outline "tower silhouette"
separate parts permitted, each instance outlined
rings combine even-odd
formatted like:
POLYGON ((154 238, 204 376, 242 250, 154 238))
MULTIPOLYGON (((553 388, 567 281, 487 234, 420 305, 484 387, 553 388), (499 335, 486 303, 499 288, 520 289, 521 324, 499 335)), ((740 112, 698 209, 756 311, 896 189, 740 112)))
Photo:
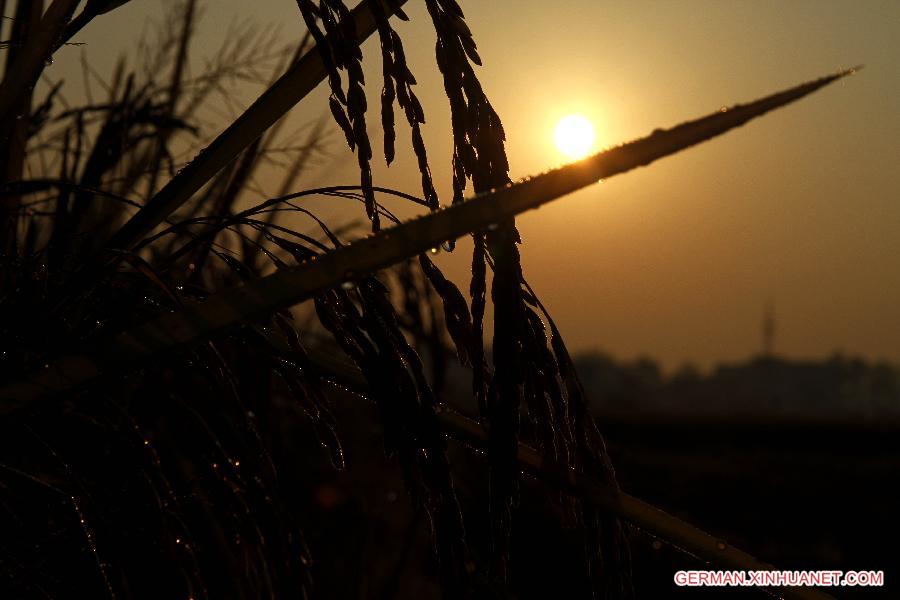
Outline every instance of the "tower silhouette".
POLYGON ((774 341, 776 330, 775 310, 773 301, 769 300, 766 304, 764 310, 762 328, 762 355, 767 358, 772 358, 774 350, 774 341))

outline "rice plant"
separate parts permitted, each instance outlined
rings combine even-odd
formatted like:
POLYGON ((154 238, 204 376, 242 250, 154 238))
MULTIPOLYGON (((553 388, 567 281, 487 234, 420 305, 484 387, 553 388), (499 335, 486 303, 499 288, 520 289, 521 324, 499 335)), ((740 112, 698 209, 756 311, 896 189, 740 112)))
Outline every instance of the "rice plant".
POLYGON ((105 99, 77 106, 66 103, 64 87, 41 71, 82 27, 126 2, 92 0, 76 15, 76 0, 17 1, 4 35, 6 59, 0 97, 2 188, 0 290, 0 415, 4 597, 282 598, 333 595, 314 585, 315 559, 305 541, 298 495, 309 484, 303 461, 352 471, 340 437, 348 389, 373 401, 386 455, 399 470, 411 512, 427 523, 438 585, 446 597, 507 597, 512 531, 530 525, 515 518, 523 470, 548 482, 562 522, 582 536, 586 596, 631 597, 628 528, 634 524, 711 561, 744 569, 768 566, 622 493, 561 334, 522 271, 514 216, 602 179, 629 171, 730 130, 851 73, 843 72, 674 127, 521 182, 510 181, 503 126, 477 79, 481 56, 456 0, 424 0, 437 40, 435 59, 452 113, 453 194, 441 208, 420 127, 426 120, 393 18, 406 19, 399 0, 366 0, 351 11, 342 0, 297 1, 308 35, 288 49, 239 32, 199 78, 185 75, 197 0, 181 2, 165 37, 155 40, 137 65, 123 59, 105 82, 105 99), (360 41, 374 35, 379 39, 384 77, 379 107, 384 158, 394 160, 396 109, 406 118, 421 179, 421 194, 407 194, 374 181, 360 41), (323 82, 330 92, 327 109, 358 161, 360 179, 343 186, 296 190, 297 175, 322 153, 323 121, 292 137, 282 131, 283 115, 323 82), (207 101, 240 69, 266 84, 260 98, 211 140, 197 115, 207 101), (487 490, 475 505, 483 517, 463 518, 447 435, 487 452, 487 490), (475 240, 469 289, 462 291, 429 259, 428 252, 469 234, 475 240), (241 202, 256 169, 279 151, 285 168, 280 195, 244 209, 241 202), (356 208, 373 233, 361 238, 319 217, 303 203, 318 196, 356 208), (449 359, 470 370, 474 420, 459 415, 441 396, 449 359), (401 223, 385 205, 385 199, 420 206, 421 217, 401 223), (491 339, 486 345, 485 316, 489 287, 495 315, 491 339), (305 218, 310 230, 287 227, 284 214, 305 218), (294 308, 303 302, 315 309, 305 322, 294 308))

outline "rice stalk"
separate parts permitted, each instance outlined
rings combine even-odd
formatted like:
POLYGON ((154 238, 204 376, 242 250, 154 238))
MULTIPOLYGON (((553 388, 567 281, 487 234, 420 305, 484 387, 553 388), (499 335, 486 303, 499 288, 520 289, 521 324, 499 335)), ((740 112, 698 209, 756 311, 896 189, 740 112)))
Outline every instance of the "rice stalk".
MULTIPOLYGON (((4 181, 21 179, 24 168, 29 125, 26 119, 13 117, 31 112, 33 97, 33 91, 25 94, 14 103, 11 113, 0 117, 0 177, 4 181)), ((4 72, 8 73, 18 60, 25 47, 25 43, 39 26, 43 2, 30 2, 19 0, 16 4, 15 15, 10 30, 10 44, 8 48, 4 72)), ((15 213, 18 207, 19 198, 13 195, 0 198, 0 250, 7 251, 16 246, 18 233, 15 219, 11 218, 15 213)))
POLYGON ((4 75, 0 88, 0 114, 5 122, 20 115, 13 110, 23 96, 33 88, 41 72, 50 58, 57 42, 80 0, 53 0, 41 18, 40 24, 28 38, 19 55, 4 75))

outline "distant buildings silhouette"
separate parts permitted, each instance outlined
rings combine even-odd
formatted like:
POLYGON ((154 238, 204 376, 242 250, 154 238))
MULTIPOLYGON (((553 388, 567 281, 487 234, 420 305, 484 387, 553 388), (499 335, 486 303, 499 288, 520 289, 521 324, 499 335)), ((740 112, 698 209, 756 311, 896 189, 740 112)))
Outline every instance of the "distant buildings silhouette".
MULTIPOLYGON (((664 376, 659 366, 652 359, 642 358, 631 362, 617 361, 602 353, 586 353, 575 357, 576 366, 594 410, 601 412, 611 411, 692 414, 768 414, 824 417, 842 415, 866 416, 900 415, 900 370, 894 365, 884 362, 870 362, 837 354, 824 361, 789 360, 772 355, 772 333, 764 336, 763 355, 743 363, 720 364, 707 374, 688 364, 670 376, 664 376)), ((774 319, 767 319, 772 325, 763 328, 766 333, 774 330, 774 319)))

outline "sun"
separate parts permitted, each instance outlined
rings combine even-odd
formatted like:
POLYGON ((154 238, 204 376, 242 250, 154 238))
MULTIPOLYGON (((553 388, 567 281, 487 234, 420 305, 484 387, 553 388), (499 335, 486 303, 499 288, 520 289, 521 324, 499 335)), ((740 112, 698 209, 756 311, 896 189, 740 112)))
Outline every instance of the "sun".
POLYGON ((555 127, 554 134, 554 141, 559 151, 570 159, 579 159, 585 157, 593 147, 595 140, 595 134, 594 127, 588 119, 581 115, 575 114, 562 118, 555 127))

